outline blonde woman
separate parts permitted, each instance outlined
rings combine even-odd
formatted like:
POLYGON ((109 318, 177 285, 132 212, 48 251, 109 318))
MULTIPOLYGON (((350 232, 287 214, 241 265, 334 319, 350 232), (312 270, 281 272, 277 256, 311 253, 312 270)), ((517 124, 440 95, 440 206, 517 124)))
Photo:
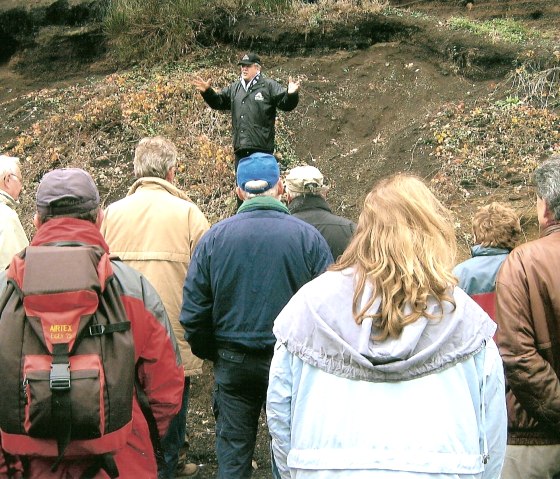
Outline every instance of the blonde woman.
POLYGON ((379 182, 367 196, 355 235, 347 249, 329 271, 301 288, 276 319, 274 329, 278 341, 271 367, 267 403, 267 413, 274 455, 281 478, 313 479, 432 478, 499 478, 504 456, 506 439, 506 419, 502 362, 492 339, 496 326, 477 304, 455 285, 456 281, 452 273, 456 248, 453 224, 448 212, 420 179, 409 175, 398 175, 379 182))

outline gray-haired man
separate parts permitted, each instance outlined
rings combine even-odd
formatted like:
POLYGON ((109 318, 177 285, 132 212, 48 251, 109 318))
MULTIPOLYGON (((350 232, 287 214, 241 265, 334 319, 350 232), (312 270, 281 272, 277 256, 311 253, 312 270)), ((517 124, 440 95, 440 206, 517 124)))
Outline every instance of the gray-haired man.
POLYGON ((560 154, 538 166, 534 173, 537 213, 541 234, 540 238, 517 247, 510 254, 501 267, 496 284, 496 319, 499 326, 496 337, 505 368, 507 383, 506 395, 508 411, 508 444, 502 477, 509 479, 552 478, 560 474, 560 235, 560 154))
POLYGON ((23 187, 19 159, 15 157, 0 155, 0 269, 4 269, 10 262, 13 256, 24 248, 29 244, 28 240, 16 211, 17 202, 23 187))

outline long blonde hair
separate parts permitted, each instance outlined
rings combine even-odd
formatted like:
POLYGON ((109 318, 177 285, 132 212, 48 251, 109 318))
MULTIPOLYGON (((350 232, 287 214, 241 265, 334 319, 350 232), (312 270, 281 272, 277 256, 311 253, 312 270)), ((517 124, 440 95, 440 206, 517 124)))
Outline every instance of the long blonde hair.
POLYGON ((381 297, 380 311, 372 315, 378 334, 375 339, 383 340, 389 337, 397 338, 405 325, 415 322, 421 316, 437 319, 426 312, 429 296, 442 304, 445 300, 454 304, 449 288, 457 283, 452 273, 456 252, 456 242, 453 222, 450 213, 437 199, 420 178, 405 174, 399 174, 378 182, 366 197, 353 240, 340 258, 330 269, 338 271, 351 267, 355 269, 356 283, 353 300, 353 315, 359 325, 366 316, 376 297, 381 297), (362 302, 366 281, 373 287, 372 297, 362 302))

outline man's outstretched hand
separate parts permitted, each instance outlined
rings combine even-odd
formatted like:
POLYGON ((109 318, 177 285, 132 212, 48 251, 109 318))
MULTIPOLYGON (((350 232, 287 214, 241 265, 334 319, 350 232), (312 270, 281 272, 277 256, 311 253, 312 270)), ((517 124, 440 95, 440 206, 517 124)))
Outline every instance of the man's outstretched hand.
POLYGON ((290 76, 289 78, 288 89, 287 88, 288 94, 290 94, 295 93, 299 91, 300 83, 299 79, 294 81, 293 77, 290 76))
POLYGON ((191 81, 191 83, 199 92, 203 93, 208 90, 211 86, 211 81, 209 80, 205 80, 200 77, 197 77, 191 81))

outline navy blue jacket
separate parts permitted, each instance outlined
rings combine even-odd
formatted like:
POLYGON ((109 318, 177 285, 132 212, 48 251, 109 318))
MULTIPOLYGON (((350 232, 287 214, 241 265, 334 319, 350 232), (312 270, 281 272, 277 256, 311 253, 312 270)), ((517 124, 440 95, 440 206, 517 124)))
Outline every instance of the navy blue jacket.
POLYGON ((258 209, 253 211, 241 212, 214 225, 199 241, 189 267, 183 291, 183 302, 180 320, 186 332, 185 337, 191 346, 193 353, 204 359, 214 359, 217 348, 221 347, 248 352, 272 352, 275 340, 272 330, 274 320, 296 291, 303 285, 323 272, 333 260, 327 243, 315 228, 283 211, 275 209, 258 209))

